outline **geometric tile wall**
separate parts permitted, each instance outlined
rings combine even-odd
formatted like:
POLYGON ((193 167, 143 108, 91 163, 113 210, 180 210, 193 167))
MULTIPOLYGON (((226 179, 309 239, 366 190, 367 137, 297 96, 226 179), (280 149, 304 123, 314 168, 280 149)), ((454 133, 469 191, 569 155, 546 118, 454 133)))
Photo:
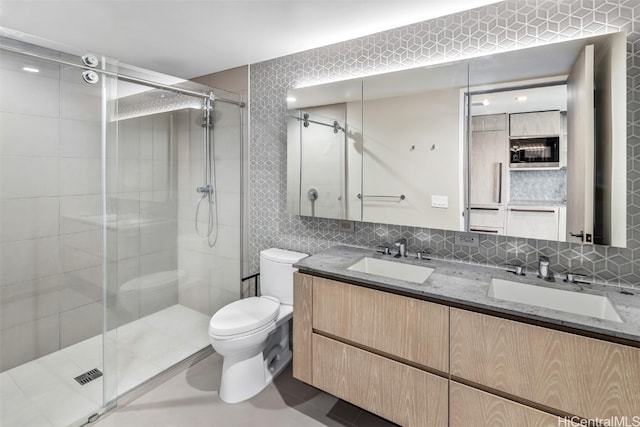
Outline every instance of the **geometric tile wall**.
POLYGON ((534 271, 539 255, 549 255, 554 272, 579 271, 598 281, 640 288, 640 0, 508 0, 499 3, 259 63, 250 65, 249 222, 249 249, 250 271, 258 272, 258 252, 269 247, 280 247, 314 254, 337 244, 344 244, 371 248, 402 236, 408 239, 410 250, 430 248, 435 258, 495 266, 516 262, 524 264, 528 270, 534 271), (286 90, 301 84, 314 84, 498 52, 626 30, 628 63, 627 76, 627 119, 628 125, 627 176, 627 248, 619 248, 489 235, 481 235, 479 249, 454 245, 454 233, 449 231, 383 224, 357 223, 355 233, 341 232, 335 220, 290 216, 286 208, 286 90))

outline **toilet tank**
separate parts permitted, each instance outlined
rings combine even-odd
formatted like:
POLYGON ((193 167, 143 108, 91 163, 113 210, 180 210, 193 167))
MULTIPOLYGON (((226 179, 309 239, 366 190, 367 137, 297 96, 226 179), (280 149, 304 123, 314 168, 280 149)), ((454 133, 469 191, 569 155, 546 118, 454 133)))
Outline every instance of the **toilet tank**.
POLYGON ((272 296, 278 299, 281 304, 293 305, 293 273, 298 270, 291 265, 308 256, 308 254, 273 248, 260 251, 260 287, 262 296, 272 296))

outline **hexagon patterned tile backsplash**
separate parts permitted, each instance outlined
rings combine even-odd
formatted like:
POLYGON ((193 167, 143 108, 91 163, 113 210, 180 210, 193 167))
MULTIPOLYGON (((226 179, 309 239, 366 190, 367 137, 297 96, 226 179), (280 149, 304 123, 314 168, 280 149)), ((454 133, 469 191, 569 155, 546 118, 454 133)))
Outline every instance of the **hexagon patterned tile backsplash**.
POLYGON ((340 244, 371 247, 405 237, 411 250, 430 248, 437 258, 484 265, 524 264, 528 270, 535 270, 539 255, 549 255, 554 272, 579 271, 589 274, 594 280, 640 288, 640 0, 507 0, 495 4, 255 64, 250 66, 250 114, 249 225, 250 241, 249 254, 251 271, 258 271, 258 252, 264 248, 277 247, 312 253, 340 244), (383 224, 359 223, 353 233, 340 232, 337 221, 290 216, 286 208, 286 95, 287 89, 304 84, 314 84, 435 63, 618 31, 626 31, 628 60, 627 76, 628 142, 627 158, 628 240, 627 248, 615 248, 481 234, 479 247, 473 248, 454 245, 454 232, 383 224))

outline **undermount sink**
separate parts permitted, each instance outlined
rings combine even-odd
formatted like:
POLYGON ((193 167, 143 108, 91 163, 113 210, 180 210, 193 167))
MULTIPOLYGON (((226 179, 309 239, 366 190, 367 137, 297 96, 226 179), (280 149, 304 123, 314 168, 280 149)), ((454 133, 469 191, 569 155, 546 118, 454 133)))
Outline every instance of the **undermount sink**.
POLYGON ((422 284, 430 275, 435 270, 432 268, 402 263, 366 257, 347 268, 349 270, 400 280, 422 284))
POLYGON ((589 316, 605 320, 623 322, 607 297, 526 284, 499 279, 491 279, 488 296, 493 298, 576 314, 589 316))

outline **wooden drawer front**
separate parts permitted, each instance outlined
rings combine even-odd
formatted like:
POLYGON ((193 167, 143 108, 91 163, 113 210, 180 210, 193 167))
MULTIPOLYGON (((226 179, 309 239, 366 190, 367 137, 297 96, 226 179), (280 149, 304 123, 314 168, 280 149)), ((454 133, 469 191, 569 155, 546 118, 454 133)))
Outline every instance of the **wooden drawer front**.
POLYGON ((452 308, 451 313, 451 376, 461 378, 574 415, 589 419, 640 415, 640 349, 552 330, 545 328, 452 308))
POLYGON ((448 412, 448 380, 340 342, 315 334, 313 334, 313 380, 316 387, 387 419, 404 426, 430 427, 447 426, 448 412))
POLYGON ((313 277, 308 275, 294 272, 294 303, 293 326, 293 377, 310 384, 312 383, 312 289, 313 277))
POLYGON ((450 382, 450 427, 511 427, 515 426, 522 427, 559 427, 557 416, 478 390, 455 382, 450 382))
POLYGON ((313 328, 340 338, 428 367, 448 373, 448 307, 410 298, 326 279, 314 277, 313 288, 313 328))
POLYGON ((485 227, 494 228, 504 228, 505 216, 504 207, 500 206, 490 207, 478 207, 470 206, 470 225, 473 227, 477 227, 481 228, 485 227))

